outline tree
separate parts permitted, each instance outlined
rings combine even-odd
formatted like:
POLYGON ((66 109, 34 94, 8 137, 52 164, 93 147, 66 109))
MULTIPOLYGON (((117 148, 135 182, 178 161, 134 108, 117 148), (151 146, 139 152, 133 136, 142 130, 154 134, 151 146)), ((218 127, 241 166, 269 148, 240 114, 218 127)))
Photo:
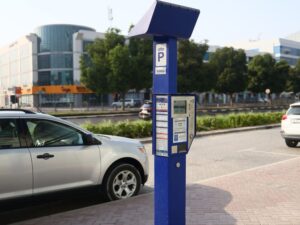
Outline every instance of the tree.
POLYGON ((139 71, 134 65, 139 65, 131 56, 128 46, 123 35, 120 35, 120 30, 112 28, 107 31, 104 39, 98 39, 87 47, 87 54, 81 57, 80 66, 82 74, 81 77, 81 82, 87 87, 96 93, 103 95, 104 93, 115 92, 120 93, 123 100, 122 108, 124 109, 124 105, 125 95, 128 90, 137 86, 141 87, 142 84, 136 82, 136 71, 139 71))
POLYGON ((295 67, 294 68, 290 68, 289 75, 287 82, 287 91, 291 91, 295 93, 296 93, 300 92, 300 61, 299 59, 295 67))
POLYGON ((284 90, 289 70, 289 66, 286 61, 282 61, 278 62, 269 54, 260 55, 256 56, 249 62, 248 67, 248 88, 249 90, 257 93, 261 92, 265 92, 266 89, 270 89, 274 93, 278 93, 284 90))
POLYGON ((103 40, 97 39, 93 45, 88 46, 88 53, 81 56, 80 62, 81 78, 80 76, 81 83, 85 85, 88 89, 92 90, 95 94, 101 96, 101 103, 103 107, 103 95, 109 92, 109 88, 107 78, 107 74, 109 70, 108 63, 105 59, 103 49, 104 44, 103 40))
POLYGON ((108 30, 106 34, 104 39, 97 39, 87 47, 87 53, 82 55, 80 61, 81 77, 80 79, 82 84, 83 84, 88 88, 97 94, 102 96, 102 105, 103 103, 103 94, 111 92, 111 88, 109 84, 108 75, 111 71, 110 64, 108 57, 110 50, 119 45, 124 45, 125 41, 125 38, 119 34, 120 30, 112 28, 108 30))
POLYGON ((129 50, 128 46, 117 45, 117 46, 109 51, 109 54, 108 59, 110 67, 110 71, 108 75, 108 81, 112 91, 117 92, 121 94, 122 101, 123 99, 122 107, 124 110, 125 102, 125 95, 130 88, 132 88, 132 87, 134 83, 135 77, 132 71, 132 61, 129 56, 129 50))
POLYGON ((136 38, 131 38, 129 41, 129 53, 131 57, 132 63, 132 73, 133 73, 135 77, 133 86, 130 88, 133 88, 137 90, 140 90, 144 88, 149 89, 152 85, 152 62, 153 58, 152 49, 152 40, 150 39, 136 38))
POLYGON ((238 92, 244 91, 246 86, 247 67, 246 66, 246 55, 244 51, 240 49, 235 51, 233 48, 224 47, 226 48, 218 49, 212 56, 210 62, 215 72, 217 79, 216 87, 216 91, 220 93, 225 93, 230 95, 230 101, 232 106, 233 100, 233 95, 238 92))
POLYGON ((280 60, 282 61, 276 62, 275 67, 275 74, 273 75, 273 79, 271 79, 271 89, 273 93, 279 93, 285 90, 286 86, 286 83, 288 79, 290 68, 289 64, 284 60, 280 60))
POLYGON ((210 71, 210 65, 203 63, 203 59, 208 49, 208 44, 198 44, 193 41, 187 40, 180 40, 178 44, 178 87, 180 92, 191 92, 195 91, 200 92, 209 91, 213 87, 214 81, 213 75, 210 71))

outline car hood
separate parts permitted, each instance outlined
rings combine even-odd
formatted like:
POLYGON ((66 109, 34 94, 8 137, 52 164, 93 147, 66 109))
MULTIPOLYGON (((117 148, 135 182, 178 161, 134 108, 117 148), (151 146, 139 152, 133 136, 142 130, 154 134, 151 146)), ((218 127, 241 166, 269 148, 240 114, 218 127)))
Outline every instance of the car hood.
POLYGON ((141 145, 140 141, 134 139, 123 137, 110 135, 94 134, 95 137, 101 141, 105 140, 108 141, 124 143, 134 144, 137 145, 141 145))

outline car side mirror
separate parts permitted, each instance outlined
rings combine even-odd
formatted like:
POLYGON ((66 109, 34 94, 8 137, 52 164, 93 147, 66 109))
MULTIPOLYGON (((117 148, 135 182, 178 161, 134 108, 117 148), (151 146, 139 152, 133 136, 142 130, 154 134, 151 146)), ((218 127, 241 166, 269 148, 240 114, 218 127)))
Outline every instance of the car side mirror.
POLYGON ((100 144, 102 143, 98 140, 94 138, 92 134, 86 134, 85 138, 86 140, 86 144, 89 145, 95 145, 100 144))

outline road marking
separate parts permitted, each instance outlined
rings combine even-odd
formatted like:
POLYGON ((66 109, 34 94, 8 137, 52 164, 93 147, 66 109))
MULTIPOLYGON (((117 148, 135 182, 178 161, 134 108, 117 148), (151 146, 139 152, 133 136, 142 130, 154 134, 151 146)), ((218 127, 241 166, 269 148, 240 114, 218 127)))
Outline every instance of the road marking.
POLYGON ((294 154, 284 153, 272 152, 262 151, 254 150, 254 148, 251 149, 251 148, 247 149, 246 149, 238 151, 239 152, 253 152, 262 153, 273 154, 280 155, 291 156, 300 157, 300 155, 294 154))
POLYGON ((264 168, 271 166, 274 166, 280 164, 285 163, 289 161, 296 160, 300 158, 299 154, 298 157, 296 157, 285 160, 280 161, 273 163, 260 166, 247 169, 234 172, 229 174, 225 174, 220 176, 213 177, 205 179, 203 179, 192 183, 203 183, 217 179, 227 177, 229 177, 240 174, 244 172, 252 171, 264 168))

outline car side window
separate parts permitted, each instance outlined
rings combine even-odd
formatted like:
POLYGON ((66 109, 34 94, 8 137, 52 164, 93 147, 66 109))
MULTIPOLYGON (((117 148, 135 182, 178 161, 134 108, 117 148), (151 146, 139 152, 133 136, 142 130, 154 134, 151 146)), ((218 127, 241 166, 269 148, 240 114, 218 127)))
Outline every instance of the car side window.
POLYGON ((0 119, 0 149, 3 149, 16 148, 20 147, 20 143, 17 126, 16 120, 12 119, 0 119))
POLYGON ((32 147, 55 146, 66 146, 83 145, 84 143, 83 138, 83 134, 79 131, 73 128, 66 125, 51 121, 45 120, 27 120, 26 122, 32 142, 32 147))

